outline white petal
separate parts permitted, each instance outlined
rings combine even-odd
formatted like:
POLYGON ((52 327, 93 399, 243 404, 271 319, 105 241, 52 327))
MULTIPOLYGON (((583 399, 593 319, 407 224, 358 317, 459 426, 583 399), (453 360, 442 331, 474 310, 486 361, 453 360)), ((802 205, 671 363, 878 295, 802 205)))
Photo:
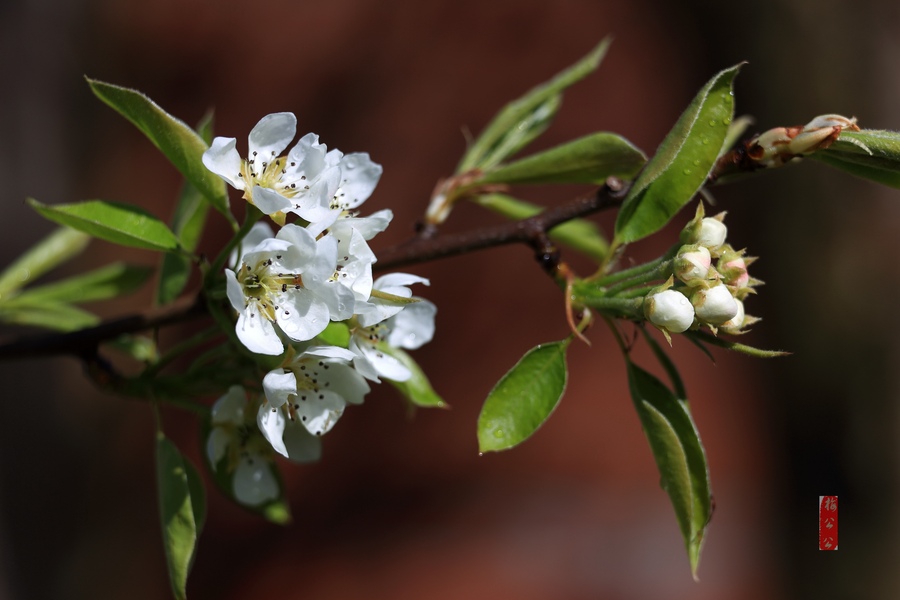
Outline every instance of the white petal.
POLYGON ((434 319, 436 312, 436 306, 428 300, 420 300, 419 302, 407 305, 386 324, 390 330, 386 341, 390 346, 414 350, 429 342, 433 338, 435 327, 434 319))
POLYGON ((242 387, 237 385, 232 385, 227 392, 216 401, 211 410, 211 420, 213 424, 242 424, 244 420, 244 410, 247 400, 246 393, 242 387))
POLYGON ((311 288, 324 285, 327 280, 331 278, 335 271, 337 265, 338 245, 335 239, 330 236, 325 236, 316 241, 315 256, 307 264, 303 272, 303 282, 306 287, 311 288))
POLYGON ((342 176, 338 200, 342 209, 350 209, 358 207, 372 194, 381 176, 383 169, 380 165, 372 161, 367 153, 351 153, 343 157, 340 163, 342 176))
POLYGON ((236 274, 230 269, 225 269, 226 281, 226 293, 229 300, 235 310, 241 313, 246 308, 247 300, 245 296, 241 284, 237 281, 236 274))
POLYGON ((227 447, 232 441, 232 436, 227 430, 221 427, 214 427, 210 432, 206 446, 206 455, 208 460, 211 465, 215 466, 225 455, 227 447))
POLYGON ((269 355, 280 355, 284 350, 284 346, 277 334, 272 323, 261 314, 254 302, 240 313, 236 325, 236 333, 240 341, 252 352, 269 355))
POLYGON ((288 424, 284 431, 283 440, 288 454, 288 458, 294 462, 303 463, 315 462, 320 460, 322 452, 322 444, 320 438, 312 435, 302 426, 295 422, 288 424))
POLYGON ((323 435, 332 429, 342 414, 346 405, 345 399, 338 394, 329 390, 321 389, 317 392, 310 390, 300 390, 299 395, 295 402, 295 411, 300 421, 312 435, 323 435))
POLYGON ((233 268, 240 264, 242 258, 245 253, 259 244, 266 239, 275 237, 274 233, 269 225, 265 222, 259 221, 253 225, 251 229, 237 247, 231 254, 229 260, 229 265, 233 268))
POLYGON ((398 359, 386 354, 369 344, 354 344, 355 340, 351 342, 351 349, 356 345, 355 351, 360 352, 380 376, 395 381, 407 381, 411 376, 411 372, 398 359))
POLYGON ((248 138, 249 151, 248 160, 254 160, 254 171, 261 172, 263 162, 267 163, 281 154, 296 134, 296 117, 291 113, 283 112, 270 114, 262 118, 251 131, 248 138))
POLYGON ((256 506, 277 498, 279 493, 279 487, 276 479, 272 472, 273 465, 261 457, 252 455, 242 458, 235 471, 232 483, 234 496, 237 501, 247 506, 256 506))
POLYGON ((252 191, 252 203, 262 212, 267 215, 272 215, 278 212, 287 212, 293 207, 292 201, 274 190, 256 185, 252 191))
POLYGON ((281 369, 276 369, 266 374, 263 380, 263 387, 265 395, 270 407, 274 408, 278 408, 288 402, 291 395, 296 395, 297 391, 297 387, 296 376, 292 372, 281 369))
POLYGON ((331 391, 340 395, 343 399, 352 404, 362 404, 364 397, 371 389, 363 377, 352 367, 337 363, 331 363, 325 375, 320 373, 320 382, 329 384, 326 387, 331 391))
MULTIPOLYGON (((369 327, 375 325, 392 317, 403 310, 403 306, 394 304, 385 303, 376 298, 370 298, 369 302, 357 302, 355 308, 357 320, 362 327, 369 327)), ((399 290, 409 292, 408 288, 396 288, 399 290)))
POLYGON ((341 321, 346 320, 352 317, 355 311, 356 299, 352 290, 334 281, 326 281, 324 285, 314 288, 315 295, 320 299, 328 306, 331 321, 341 321))
POLYGON ((202 161, 208 170, 222 178, 233 187, 239 190, 245 190, 245 185, 243 179, 240 175, 242 162, 239 154, 235 148, 236 142, 235 138, 216 137, 211 145, 202 155, 202 161))
POLYGON ((319 357, 336 359, 348 362, 352 361, 355 355, 352 351, 335 346, 315 346, 307 349, 303 352, 303 356, 309 355, 319 357))
POLYGON ((287 265, 289 269, 301 272, 305 271, 307 263, 311 262, 315 257, 317 249, 315 237, 308 231, 304 228, 293 224, 287 224, 278 231, 277 238, 286 241, 292 246, 289 252, 289 257, 287 265))
POLYGON ((283 440, 283 433, 285 428, 286 420, 282 410, 272 408, 264 403, 259 409, 257 416, 257 425, 263 435, 276 452, 286 457, 288 456, 283 440))
POLYGON ((425 285, 431 285, 428 279, 415 275, 403 273, 390 273, 379 278, 374 284, 375 289, 384 290, 390 287, 408 286, 417 283, 421 283, 425 285))
POLYGON ((348 224, 362 235, 364 239, 369 240, 386 229, 394 216, 390 209, 383 209, 367 217, 349 217, 343 218, 338 222, 343 222, 348 224))
POLYGON ((292 211, 312 224, 321 221, 329 220, 329 226, 336 219, 340 211, 332 210, 330 204, 340 183, 340 168, 331 166, 321 173, 310 185, 310 189, 304 194, 293 199, 296 206, 292 211))
POLYGON ((308 290, 296 290, 288 289, 288 293, 281 296, 276 314, 276 320, 279 326, 290 339, 297 341, 307 341, 321 333, 328 325, 330 317, 327 305, 308 290))
POLYGON ((288 154, 288 164, 286 168, 291 178, 299 180, 300 176, 305 176, 306 180, 310 181, 317 177, 326 167, 326 146, 320 143, 317 134, 309 133, 301 138, 288 154))

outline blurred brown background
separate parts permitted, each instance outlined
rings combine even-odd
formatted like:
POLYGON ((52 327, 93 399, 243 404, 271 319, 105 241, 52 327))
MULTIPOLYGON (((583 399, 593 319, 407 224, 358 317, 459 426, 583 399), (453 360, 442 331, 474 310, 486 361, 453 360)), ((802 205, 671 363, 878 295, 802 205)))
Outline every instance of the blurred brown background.
MULTIPOLYGON (((188 590, 192 598, 886 598, 900 595, 898 504, 898 273, 900 194, 809 163, 714 191, 720 208, 729 212, 730 240, 761 257, 752 272, 767 283, 747 309, 765 319, 748 341, 796 353, 770 363, 718 352, 713 365, 689 343, 676 338, 673 356, 682 368, 709 457, 717 508, 708 535, 698 583, 692 582, 678 528, 628 396, 622 361, 601 326, 591 332, 594 346, 572 345, 568 394, 550 422, 522 447, 501 455, 478 457, 474 426, 481 402, 494 383, 529 347, 567 334, 559 295, 522 247, 500 249, 411 268, 433 281, 424 294, 439 306, 437 338, 416 355, 453 410, 417 412, 413 419, 388 385, 376 390, 328 435, 320 465, 285 468, 295 521, 285 528, 267 524, 210 493, 209 518, 188 590), (816 550, 816 499, 821 493, 840 495, 840 551, 827 554, 816 550)), ((900 10, 894 2, 669 3, 662 1, 454 2, 274 1, 259 5, 221 1, 6 0, 0 7, 5 83, 0 94, 1 256, 5 264, 52 228, 22 202, 29 195, 50 203, 99 198, 137 203, 168 219, 179 176, 135 129, 92 97, 81 75, 137 88, 190 124, 215 106, 217 133, 243 139, 257 120, 271 111, 296 112, 301 133, 314 130, 329 147, 368 152, 386 171, 366 211, 391 207, 394 225, 374 242, 375 249, 407 238, 436 180, 452 172, 469 131, 477 132, 501 105, 577 59, 608 33, 616 39, 599 72, 567 93, 561 114, 537 148, 598 130, 616 131, 651 153, 701 84, 721 68, 748 59, 736 89, 738 112, 753 114, 761 128, 798 124, 829 111, 857 116, 864 127, 900 129, 900 10)), ((99 393, 85 383, 74 359, 0 364, 4 392, 0 431, 0 598, 163 598, 169 596, 156 511, 152 457, 153 427, 149 407, 99 393)), ((197 462, 201 459, 192 416, 166 412, 167 433, 197 462)), ((95 242, 75 268, 81 270, 119 257, 150 264, 155 257, 95 242)), ((450 231, 496 220, 470 206, 453 214, 450 231)), ((108 317, 147 306, 148 291, 122 303, 95 307, 108 317)), ((548 203, 566 201, 581 190, 540 188, 523 193, 548 203)), ((203 247, 212 254, 222 242, 225 225, 213 214, 203 247)), ((629 249, 636 258, 651 258, 668 243, 662 238, 629 249)))

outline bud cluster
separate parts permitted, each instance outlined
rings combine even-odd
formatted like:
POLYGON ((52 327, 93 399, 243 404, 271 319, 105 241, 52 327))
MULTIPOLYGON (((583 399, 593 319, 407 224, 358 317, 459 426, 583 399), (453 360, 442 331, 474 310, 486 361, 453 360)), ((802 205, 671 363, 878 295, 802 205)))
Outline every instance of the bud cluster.
POLYGON ((643 304, 644 316, 667 336, 671 333, 679 333, 705 325, 715 333, 719 331, 738 335, 759 319, 745 314, 743 302, 761 282, 750 277, 747 268, 756 258, 745 256, 745 250, 736 250, 726 242, 727 228, 724 222, 725 212, 712 217, 706 217, 701 203, 694 217, 681 232, 681 244, 672 262, 672 274, 665 283, 647 294, 643 304))
POLYGON ((819 115, 804 126, 781 127, 770 129, 750 140, 746 147, 746 155, 754 163, 763 167, 779 167, 799 156, 803 156, 828 147, 837 139, 843 130, 857 131, 861 130, 856 124, 856 118, 849 118, 835 114, 819 115))

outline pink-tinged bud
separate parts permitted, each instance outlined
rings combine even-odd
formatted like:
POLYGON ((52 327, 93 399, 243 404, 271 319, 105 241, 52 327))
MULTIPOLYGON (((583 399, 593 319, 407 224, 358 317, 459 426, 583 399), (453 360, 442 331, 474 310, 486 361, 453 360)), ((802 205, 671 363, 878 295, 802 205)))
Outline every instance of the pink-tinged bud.
POLYGON ((691 299, 697 318, 703 322, 715 326, 723 324, 736 316, 738 309, 737 301, 732 295, 730 291, 724 284, 719 283, 708 288, 699 288, 692 295, 691 299))
POLYGON ((789 152, 796 155, 808 154, 828 147, 835 141, 843 130, 859 131, 855 118, 848 118, 834 114, 829 114, 816 117, 803 127, 802 131, 791 140, 788 147, 789 152))
POLYGON ((672 333, 680 333, 686 331, 694 322, 694 308, 689 300, 681 293, 675 290, 668 289, 648 294, 644 301, 643 305, 646 318, 655 325, 672 333))
POLYGON ((673 267, 674 275, 689 286, 700 285, 709 279, 709 274, 711 263, 711 256, 709 251, 706 247, 698 245, 687 245, 682 247, 674 260, 673 267))
POLYGON ((724 283, 737 289, 741 289, 747 287, 750 280, 745 259, 739 256, 731 259, 722 264, 723 257, 718 264, 718 270, 721 275, 724 283))

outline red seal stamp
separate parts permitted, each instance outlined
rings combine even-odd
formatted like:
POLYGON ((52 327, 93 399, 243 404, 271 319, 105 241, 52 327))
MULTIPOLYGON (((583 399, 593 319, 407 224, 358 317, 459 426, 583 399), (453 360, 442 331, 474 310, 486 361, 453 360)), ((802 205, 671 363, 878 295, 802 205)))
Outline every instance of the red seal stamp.
POLYGON ((819 496, 819 524, 818 528, 819 536, 819 550, 832 551, 838 549, 838 496, 819 496))

